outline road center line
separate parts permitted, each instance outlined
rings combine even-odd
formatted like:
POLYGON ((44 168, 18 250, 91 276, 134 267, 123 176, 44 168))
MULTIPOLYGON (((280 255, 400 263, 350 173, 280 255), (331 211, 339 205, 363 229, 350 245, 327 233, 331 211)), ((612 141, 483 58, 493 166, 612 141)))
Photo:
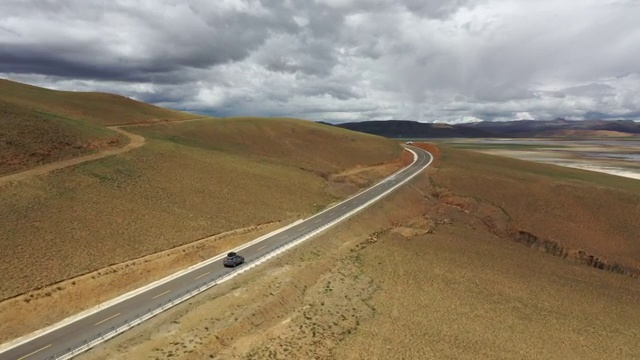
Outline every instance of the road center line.
POLYGON ((94 326, 96 326, 103 323, 120 315, 120 313, 118 313, 114 315, 99 322, 94 324, 94 326))
POLYGON ((267 245, 265 245, 257 249, 258 251, 263 249, 267 247, 267 245))
POLYGON ((168 290, 164 292, 153 297, 152 299, 155 299, 172 291, 170 290, 168 290))
POLYGON ((52 346, 50 343, 49 345, 48 345, 30 353, 18 359, 19 360, 25 359, 26 358, 39 352, 48 348, 52 346))
POLYGON ((206 272, 206 273, 200 275, 194 278, 194 280, 196 280, 200 278, 209 274, 210 274, 210 272, 206 272))

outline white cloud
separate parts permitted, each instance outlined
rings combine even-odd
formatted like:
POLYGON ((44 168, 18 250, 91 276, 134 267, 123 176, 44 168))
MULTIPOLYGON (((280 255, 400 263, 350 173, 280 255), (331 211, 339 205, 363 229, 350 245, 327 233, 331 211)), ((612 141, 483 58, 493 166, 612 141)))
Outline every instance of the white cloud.
POLYGON ((517 120, 534 120, 534 117, 528 112, 517 112, 514 119, 517 120))
POLYGON ((453 122, 524 119, 640 118, 640 9, 639 1, 611 0, 580 0, 569 2, 550 0, 453 0, 448 2, 405 0, 324 0, 320 1, 226 0, 221 2, 169 0, 135 2, 4 0, 0 4, 0 76, 59 89, 111 91, 165 106, 220 115, 265 115, 294 116, 318 120, 356 121, 374 119, 404 119, 453 122))

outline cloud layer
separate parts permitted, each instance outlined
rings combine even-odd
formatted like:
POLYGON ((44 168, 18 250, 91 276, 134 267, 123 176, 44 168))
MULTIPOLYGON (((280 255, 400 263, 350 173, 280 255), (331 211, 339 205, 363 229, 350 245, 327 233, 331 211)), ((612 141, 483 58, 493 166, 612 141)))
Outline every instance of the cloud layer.
POLYGON ((67 90, 93 90, 115 92, 158 105, 221 116, 240 115, 294 116, 315 120, 346 121, 377 119, 410 119, 422 121, 455 122, 490 120, 569 118, 640 118, 640 4, 638 0, 579 0, 568 2, 545 0, 324 0, 309 1, 293 0, 170 0, 114 1, 82 0, 3 0, 0 4, 0 76, 39 85, 67 90))

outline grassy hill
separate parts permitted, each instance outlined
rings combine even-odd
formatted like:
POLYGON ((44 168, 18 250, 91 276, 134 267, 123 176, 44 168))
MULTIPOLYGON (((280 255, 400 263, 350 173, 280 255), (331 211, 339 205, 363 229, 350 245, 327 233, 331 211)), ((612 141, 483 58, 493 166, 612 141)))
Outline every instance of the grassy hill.
POLYGON ((158 107, 153 105, 136 101, 120 95, 94 92, 80 92, 58 91, 19 83, 0 78, 0 99, 20 106, 27 109, 85 121, 95 124, 107 126, 133 123, 152 122, 167 120, 178 120, 197 117, 196 115, 158 107))
POLYGON ((144 136, 206 150, 216 151, 250 158, 259 161, 269 161, 284 165, 293 166, 325 176, 360 165, 387 162, 398 157, 398 147, 389 141, 381 141, 381 137, 365 134, 361 134, 311 122, 292 119, 272 119, 248 117, 213 119, 180 123, 169 123, 150 126, 128 127, 130 131, 144 136), (354 154, 354 156, 345 156, 345 154, 354 154))
POLYGON ((134 122, 147 122, 163 120, 176 120, 195 117, 194 115, 161 108, 131 100, 118 95, 97 93, 83 93, 56 91, 0 79, 0 175, 18 172, 44 164, 88 154, 105 149, 120 147, 126 144, 127 138, 103 126, 134 122))
MULTIPOLYGON (((358 168, 395 163, 388 171, 399 168, 402 150, 397 144, 383 138, 293 119, 238 118, 234 119, 205 119, 179 123, 163 123, 124 127, 128 131, 147 137, 145 145, 132 151, 66 168, 47 174, 0 186, 0 290, 1 300, 102 268, 192 242, 201 238, 239 228, 276 221, 290 221, 309 215, 338 199, 330 190, 331 175, 358 168)), ((57 127, 66 137, 78 132, 90 139, 109 133, 107 129, 94 124, 158 120, 144 112, 150 110, 180 118, 186 115, 130 101, 114 95, 62 93, 4 82, 21 90, 23 98, 12 93, 13 121, 49 135, 50 131, 40 119, 31 119, 32 114, 41 112, 23 104, 35 104, 35 94, 42 91, 50 127, 57 127), (117 108, 111 114, 122 114, 121 120, 110 122, 106 112, 93 115, 86 121, 68 118, 69 114, 88 114, 87 99, 95 99, 103 109, 117 108), (60 105, 54 99, 63 99, 60 105)), ((14 136, 48 146, 52 137, 32 136, 21 131, 14 136)), ((384 174, 371 176, 372 182, 384 174)))

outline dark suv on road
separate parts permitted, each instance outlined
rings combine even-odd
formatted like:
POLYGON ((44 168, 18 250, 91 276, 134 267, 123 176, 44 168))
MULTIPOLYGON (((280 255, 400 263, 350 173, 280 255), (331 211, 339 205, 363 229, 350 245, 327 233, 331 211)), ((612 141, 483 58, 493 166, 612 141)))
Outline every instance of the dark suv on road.
POLYGON ((244 261, 245 261, 243 257, 234 252, 229 252, 231 253, 228 253, 226 258, 223 261, 224 266, 227 267, 235 267, 239 265, 244 263, 244 261))

